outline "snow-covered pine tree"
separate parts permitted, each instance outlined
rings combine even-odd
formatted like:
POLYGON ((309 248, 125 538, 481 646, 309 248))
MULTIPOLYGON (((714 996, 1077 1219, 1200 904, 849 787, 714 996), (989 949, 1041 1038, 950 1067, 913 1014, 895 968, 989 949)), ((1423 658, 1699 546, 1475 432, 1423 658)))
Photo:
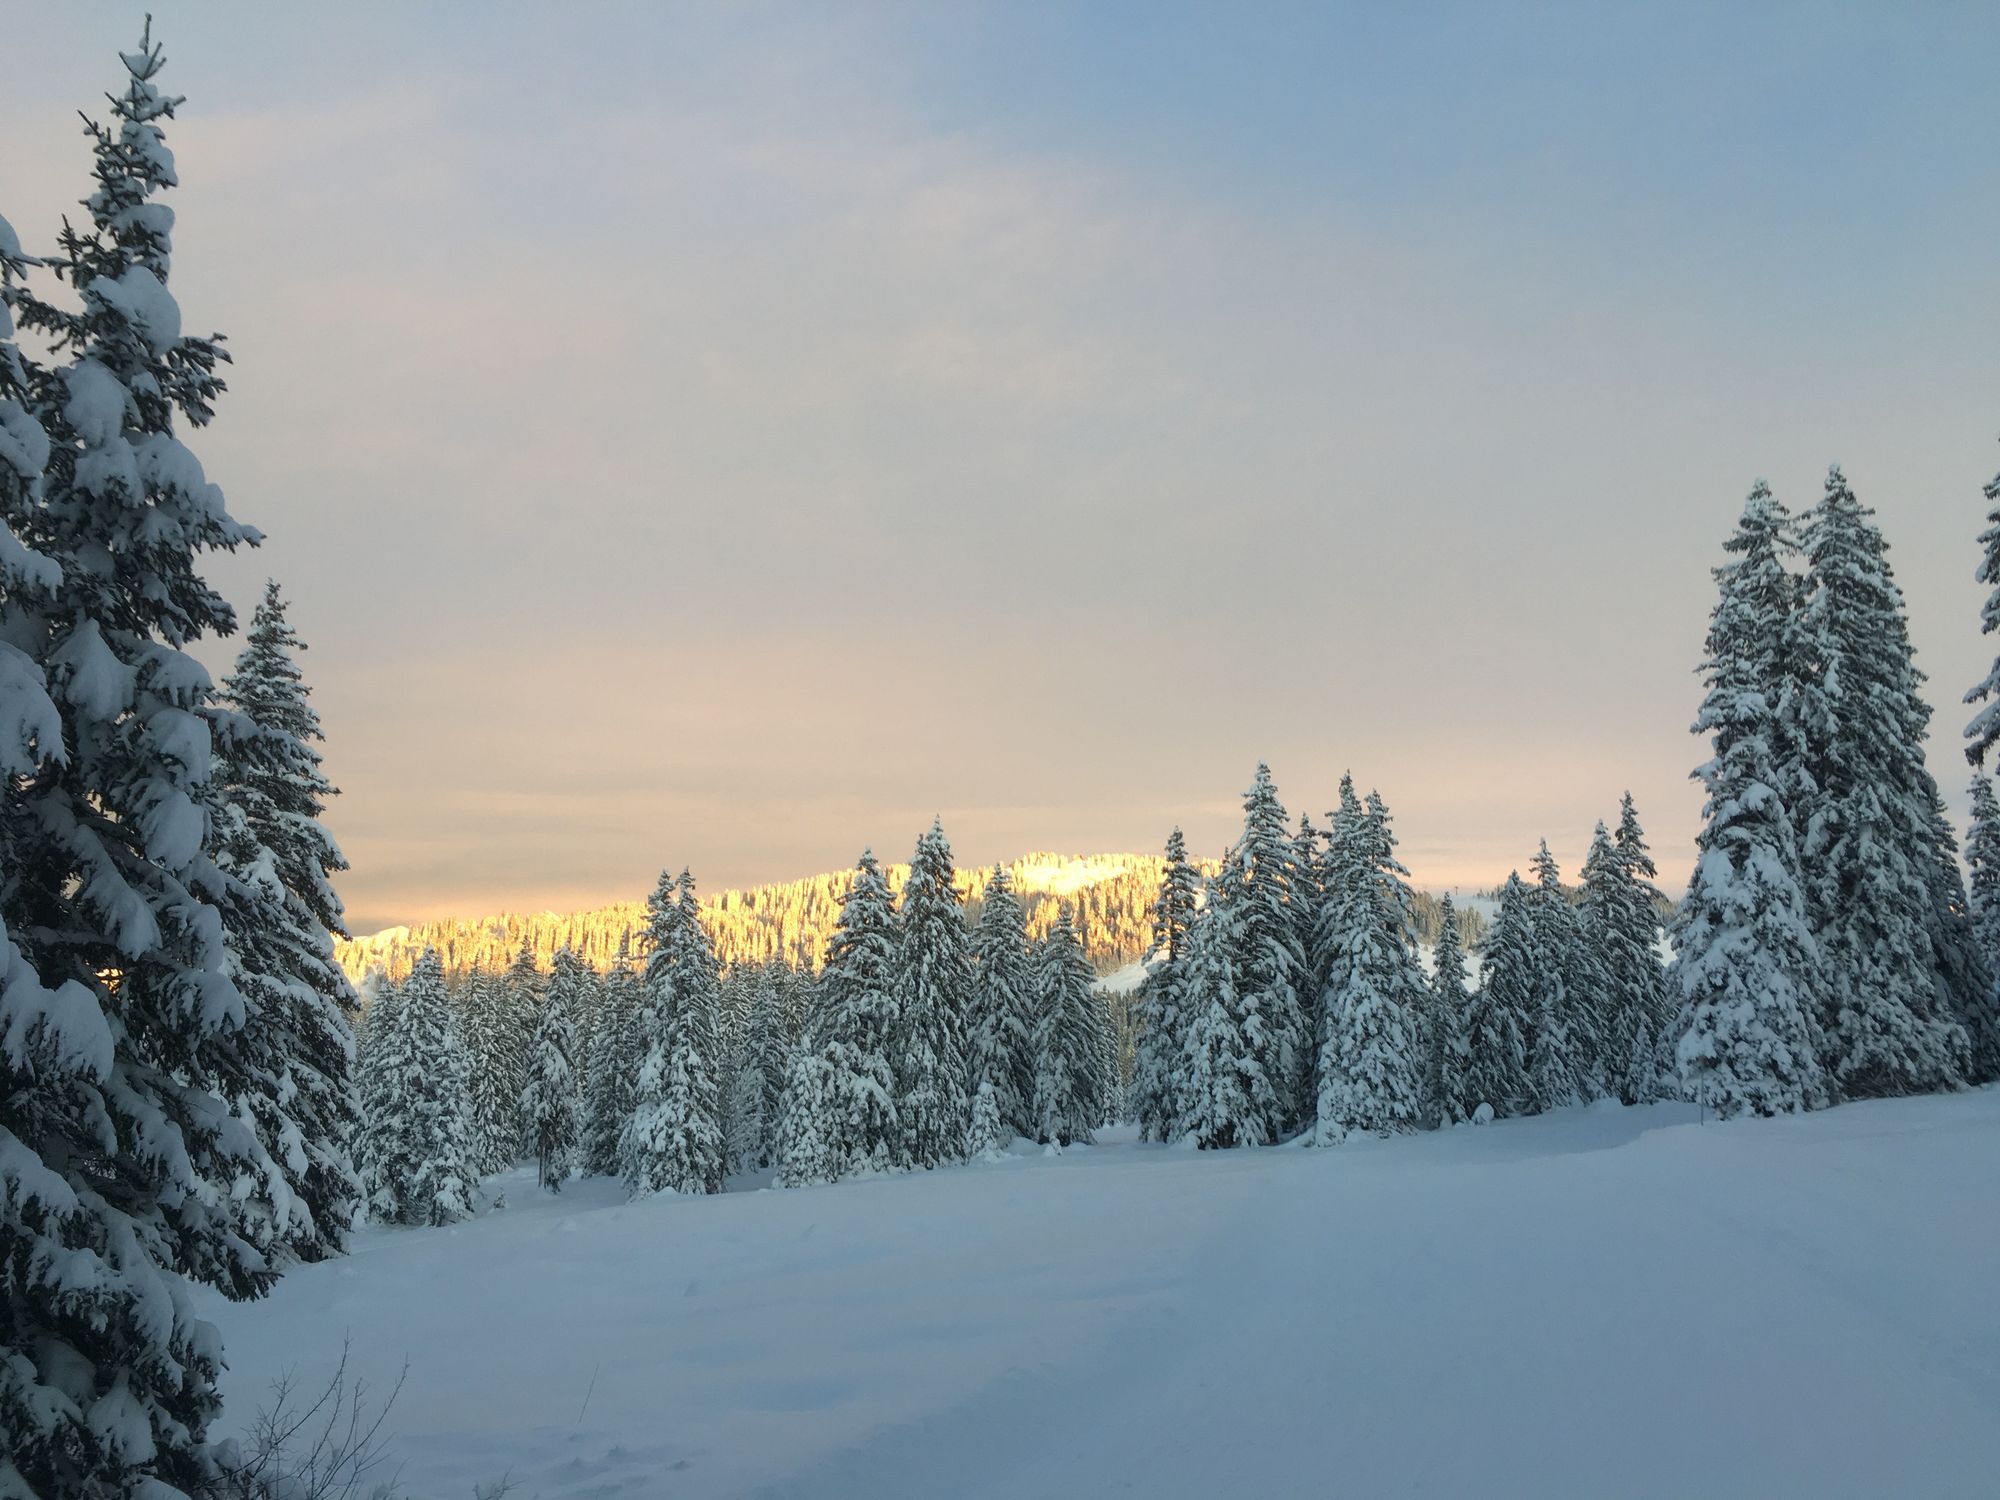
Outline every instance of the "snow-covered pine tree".
POLYGON ((528 1146, 537 1163, 540 1185, 558 1193, 570 1174, 581 1132, 581 1097, 577 1078, 574 1015, 586 1005, 594 982, 587 966, 567 945, 556 953, 530 1044, 521 1112, 528 1124, 528 1146))
POLYGON ((0 501, 12 508, 0 530, 0 761, 8 775, 0 822, 0 1001, 0 1239, 0 1490, 92 1497, 192 1489, 204 1476, 200 1450, 215 1407, 220 1351, 179 1277, 243 1298, 266 1288, 275 1268, 244 1237, 229 1195, 238 1181, 273 1182, 270 1156, 227 1108, 254 1088, 254 1061, 243 1049, 247 1002, 230 977, 217 901, 225 885, 206 832, 215 689, 186 646, 234 627, 232 610, 196 571, 200 553, 257 541, 257 532, 234 521, 175 428, 203 426, 220 391, 218 341, 184 336, 168 283, 172 213, 154 197, 176 179, 161 127, 178 104, 156 86, 163 55, 147 38, 123 58, 126 79, 107 126, 87 121, 96 182, 82 227, 66 228, 52 269, 75 289, 75 307, 55 307, 9 277, 8 313, 45 336, 62 368, 3 359, 26 383, 4 399, 0 501), (32 493, 44 436, 50 441, 37 504, 32 493))
MULTIPOLYGON (((1989 587, 1991 591, 1981 611, 1981 634, 2000 632, 2000 474, 1982 489, 1987 503, 1986 528, 1978 537, 1982 556, 1974 578, 1989 587)), ((2000 738, 2000 656, 1996 658, 1986 677, 1965 695, 1966 705, 1984 704, 1965 728, 1967 758, 1974 767, 1983 767, 1988 753, 2000 738)))
POLYGON ((1323 989, 1323 977, 1313 970, 1317 926, 1321 916, 1325 875, 1324 841, 1306 813, 1301 811, 1293 840, 1288 893, 1294 920, 1295 940, 1304 965, 1299 983, 1309 1018, 1323 989))
POLYGON ((1971 820, 1964 852, 1969 873, 1969 911, 1973 924, 1975 941, 1996 967, 2000 967, 2000 798, 1996 798, 1992 778, 1982 770, 1973 776, 1970 791, 1971 820))
POLYGON ((1063 901, 1048 933, 1035 950, 1035 980, 1038 1005, 1038 1022, 1035 1040, 1037 1139, 1061 1147, 1092 1140, 1102 1097, 1100 1008, 1094 993, 1094 976, 1077 940, 1071 903, 1063 901))
POLYGON ((1024 913, 1005 867, 996 864, 987 884, 984 901, 971 941, 973 967, 968 1038, 968 1078, 976 1091, 981 1082, 990 1086, 1001 1121, 1011 1133, 1032 1134, 1034 988, 1029 963, 1024 913))
POLYGON ((528 1119, 520 1107, 528 1069, 529 1049, 547 980, 540 968, 531 940, 525 937, 510 966, 496 979, 497 1002, 507 1018, 501 1032, 512 1049, 502 1064, 515 1106, 515 1139, 509 1153, 509 1163, 530 1152, 528 1119))
POLYGON ((2000 989, 1996 989, 1996 965, 1982 942, 1972 915, 1956 837, 1944 799, 1927 768, 1920 772, 1918 795, 1930 805, 1925 871, 1930 892, 1929 916, 1942 1000, 1951 1010, 1966 1036, 1964 1079, 1969 1084, 1983 1084, 2000 1078, 2000 989))
POLYGON ((1245 817, 1243 833, 1224 859, 1218 882, 1225 922, 1220 934, 1229 944, 1235 1006, 1245 1020, 1242 1038, 1257 1048, 1257 1061, 1269 1088, 1257 1092, 1258 1107, 1269 1111, 1251 1135, 1273 1142, 1304 1123, 1313 1113, 1309 1090, 1314 1034, 1302 988, 1307 972, 1288 898, 1292 851, 1287 813, 1278 798, 1267 765, 1260 762, 1244 801, 1245 817))
POLYGON ((665 871, 649 901, 648 949, 641 1002, 646 1049, 636 1088, 635 1111, 624 1142, 624 1175, 634 1197, 667 1190, 683 1193, 718 1193, 723 1187, 723 1140, 717 1078, 719 1038, 716 1016, 719 985, 712 952, 700 923, 691 875, 685 869, 677 880, 665 871))
POLYGON ((998 1100, 998 1093, 989 1079, 982 1078, 975 1093, 966 1146, 966 1155, 970 1160, 993 1161, 1004 1159, 1016 1133, 1003 1117, 998 1100))
POLYGON ((1317 1068, 1316 1143, 1335 1146, 1355 1130, 1385 1135, 1416 1127, 1422 1113, 1423 1061, 1416 1025, 1424 1000, 1422 971, 1410 942, 1410 894, 1406 871, 1395 855, 1389 813, 1378 794, 1370 792, 1360 818, 1351 829, 1336 885, 1326 889, 1317 944, 1329 959, 1322 1046, 1317 1068))
POLYGON ((1328 827, 1320 870, 1321 902, 1315 918, 1311 946, 1306 953, 1310 987, 1315 1065, 1325 1042, 1326 1011, 1322 1001, 1330 981, 1335 960, 1329 924, 1333 914, 1332 893, 1346 889, 1354 878, 1365 813, 1350 772, 1340 779, 1337 805, 1328 815, 1328 827))
POLYGON ((1273 1123, 1282 1108, 1267 1072, 1263 1014, 1243 1000, 1233 960, 1241 945, 1241 935, 1226 887, 1212 880, 1189 935, 1187 951, 1187 1016, 1185 1084, 1181 1097, 1181 1132, 1193 1135, 1202 1150, 1274 1143, 1273 1123))
POLYGON ((756 967, 744 976, 748 1001, 732 1071, 732 1092, 729 1111, 729 1148, 734 1170, 756 1170, 776 1164, 783 1094, 792 1052, 784 989, 789 975, 787 966, 776 960, 756 967))
POLYGON ((896 1024, 894 1030, 901 1164, 929 1168, 962 1159, 969 1118, 969 1100, 966 1085, 966 1015, 972 984, 972 972, 949 846, 938 821, 917 842, 897 919, 896 1024))
POLYGON ((1786 515, 1761 481, 1753 487, 1735 535, 1724 546, 1733 559, 1714 570, 1719 594, 1707 637, 1704 676, 1707 690, 1694 732, 1710 734, 1714 756, 1695 772, 1708 792, 1694 875, 1672 927, 1676 955, 1669 981, 1681 998, 1685 1027, 1675 1051, 1681 1091, 1722 1114, 1795 1112, 1823 1103, 1827 1092, 1815 1022, 1822 965, 1807 917, 1793 817, 1785 804, 1771 746, 1787 734, 1780 695, 1771 686, 1781 673, 1795 594, 1780 562, 1786 538, 1786 515))
POLYGON ((394 1014, 400 1000, 400 989, 378 970, 363 983, 363 1008, 356 1027, 355 1083, 358 1114, 353 1150, 359 1197, 365 1200, 370 1182, 374 1181, 375 1163, 381 1161, 387 1070, 383 1063, 392 1050, 384 1043, 395 1027, 394 1014))
POLYGON ((375 1104, 380 1118, 370 1122, 371 1142, 364 1188, 370 1220, 385 1224, 443 1225, 472 1215, 477 1175, 466 1108, 467 1063, 444 984, 441 965, 436 949, 428 947, 399 991, 395 1006, 371 1020, 371 1069, 378 1069, 375 1104))
POLYGON ((1512 871, 1502 891, 1497 917, 1483 945, 1480 988, 1470 998, 1466 1031, 1470 1055, 1467 1095, 1475 1112, 1480 1104, 1489 1105, 1498 1117, 1533 1111, 1538 1107, 1528 1065, 1539 1004, 1536 989, 1540 965, 1534 930, 1530 889, 1512 871))
POLYGON ((1960 998, 1950 992, 1944 913, 1938 911, 1937 843, 1931 788, 1921 758, 1931 710, 1922 701, 1900 592, 1887 561, 1883 536, 1835 466, 1806 529, 1809 591, 1802 622, 1814 665, 1799 714, 1813 793, 1791 811, 1798 837, 1809 913, 1824 964, 1826 1060, 1841 1089, 1851 1095, 1897 1094, 1955 1086, 1963 1080, 1969 1059, 1960 998))
POLYGON ((465 980, 461 1026, 469 1066, 468 1113, 476 1169, 482 1177, 510 1170, 522 1153, 522 1096, 526 1075, 528 1039, 524 1032, 525 1017, 514 1002, 507 977, 475 968, 465 980))
POLYGON ((358 1109, 352 1081, 355 995, 333 954, 332 936, 345 934, 344 913, 329 879, 347 863, 318 819, 333 790, 321 771, 316 745, 323 737, 294 654, 305 648, 288 622, 278 587, 269 583, 223 693, 230 711, 215 716, 218 767, 210 810, 211 846, 228 883, 222 906, 232 976, 250 1001, 243 1038, 259 1084, 242 1102, 282 1179, 238 1202, 291 1206, 272 1215, 281 1249, 292 1257, 311 1262, 342 1251, 358 1189, 351 1153, 358 1109))
POLYGON ((1625 930, 1623 967, 1617 970, 1618 981, 1633 990, 1637 1025, 1625 1074, 1627 1102, 1640 1103, 1677 1093, 1677 1068, 1673 1067, 1674 1025, 1680 1008, 1660 959, 1662 895, 1653 883, 1658 873, 1638 819, 1630 792, 1622 796, 1619 824, 1613 835, 1614 847, 1626 870, 1622 893, 1625 930))
POLYGON ((638 1065, 643 1059, 644 1043, 638 1029, 641 1020, 637 979, 630 960, 629 937, 623 941, 603 985, 598 1017, 591 1045, 585 1095, 583 1170, 590 1175, 617 1175, 621 1170, 621 1141, 635 1108, 638 1065))
POLYGON ((1187 858, 1182 830, 1176 826, 1168 837, 1160 886, 1151 911, 1152 934, 1146 962, 1151 966, 1138 995, 1139 1033, 1136 1044, 1130 1102, 1142 1139, 1165 1142, 1181 1134, 1190 995, 1187 950, 1199 898, 1199 875, 1187 858))
POLYGON ((1596 1069, 1602 1050, 1596 1004, 1605 987, 1596 953, 1583 941, 1576 914, 1562 886, 1559 868, 1543 839, 1533 863, 1537 878, 1529 908, 1537 955, 1535 1021, 1530 1041, 1530 1078, 1538 1109, 1548 1110, 1594 1099, 1601 1091, 1596 1069))
POLYGON ((1433 1118, 1441 1127, 1466 1122, 1480 1101, 1471 1095, 1471 1045, 1468 1027, 1469 998, 1466 981, 1466 968, 1452 897, 1448 891, 1440 900, 1440 932, 1435 948, 1425 1028, 1427 1099, 1433 1118))
POLYGON ((870 850, 863 852, 833 935, 802 1038, 788 1077, 781 1119, 779 1178, 788 1187, 830 1182, 861 1171, 886 1171, 893 1165, 899 1136, 894 1072, 889 1057, 895 1009, 896 938, 893 909, 886 879, 870 850))

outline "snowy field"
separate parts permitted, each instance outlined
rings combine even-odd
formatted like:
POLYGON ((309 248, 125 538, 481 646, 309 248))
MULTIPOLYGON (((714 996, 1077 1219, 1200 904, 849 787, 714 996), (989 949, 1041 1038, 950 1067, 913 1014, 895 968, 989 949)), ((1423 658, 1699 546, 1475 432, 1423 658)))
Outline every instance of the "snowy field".
POLYGON ((1685 1107, 1600 1108, 1382 1143, 1206 1154, 1113 1141, 1092 1149, 821 1189, 623 1203, 615 1183, 589 1180, 550 1200, 525 1173, 501 1180, 510 1206, 455 1229, 364 1231, 348 1259, 294 1271, 262 1305, 203 1304, 227 1340, 233 1421, 243 1422, 286 1367, 310 1388, 351 1335, 354 1365, 384 1391, 407 1356, 409 1376, 390 1423, 403 1488, 416 1497, 469 1497, 476 1481, 512 1476, 519 1496, 1055 1497, 1060 1496, 1994 1496, 2000 1481, 2000 1089, 1954 1097, 1858 1104, 1798 1119, 1699 1124, 1685 1107))

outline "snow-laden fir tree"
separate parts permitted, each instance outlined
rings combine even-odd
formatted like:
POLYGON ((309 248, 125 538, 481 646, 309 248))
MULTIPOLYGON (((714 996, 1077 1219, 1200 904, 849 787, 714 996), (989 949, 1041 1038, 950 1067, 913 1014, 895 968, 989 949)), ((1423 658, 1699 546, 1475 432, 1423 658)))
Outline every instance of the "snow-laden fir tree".
POLYGON ((531 1037, 521 1113, 528 1126, 527 1146, 537 1163, 539 1183, 545 1188, 559 1193, 572 1168, 581 1132, 582 1104, 576 1066, 577 1047, 573 1017, 586 1006, 594 983, 588 966, 566 945, 554 955, 551 973, 531 1037))
POLYGON ((1311 946, 1306 953, 1310 987, 1315 1066, 1319 1049, 1324 1047, 1327 1012, 1322 1002, 1335 961, 1326 924, 1331 908, 1324 893, 1345 889, 1353 878, 1363 839, 1364 809, 1349 772, 1340 779, 1337 805, 1328 815, 1328 825, 1320 870, 1322 898, 1314 923, 1311 946))
POLYGON ((1956 1015, 1966 1006, 1949 990, 1945 914, 1937 910, 1940 859, 1931 788, 1921 757, 1930 711, 1917 694, 1923 675, 1915 668, 1900 591, 1887 562, 1883 537, 1836 467, 1806 529, 1809 591, 1802 622, 1815 668, 1802 696, 1800 723, 1812 793, 1793 808, 1809 915, 1823 960, 1826 1061, 1841 1090, 1851 1095, 1897 1094, 1954 1086, 1967 1068, 1967 1037, 1956 1015))
POLYGON ((356 1028, 355 1084, 358 1115, 353 1150, 359 1196, 366 1197, 366 1184, 373 1180, 374 1164, 380 1157, 381 1128, 386 1117, 384 1107, 386 1070, 382 1064, 389 1051, 382 1043, 394 1028, 394 1013, 400 1001, 400 989, 378 970, 363 982, 363 1006, 356 1028))
POLYGON ((1983 771, 1974 774, 1970 790, 1971 819, 1964 852, 1969 873, 1969 911, 1973 924, 1974 940, 1991 960, 2000 961, 2000 799, 1996 797, 1991 777, 1983 771))
POLYGON ((1095 994, 1094 977, 1076 935, 1071 904, 1066 901, 1034 954, 1037 1006, 1035 1098, 1039 1140, 1060 1147, 1092 1140, 1103 1100, 1102 1057, 1102 1009, 1095 994))
POLYGON ((1668 1096, 1677 1089, 1677 1071, 1670 1056, 1677 1039, 1673 1027, 1680 1010, 1660 959, 1662 895, 1653 883, 1658 874, 1629 792, 1622 796, 1620 820, 1612 838, 1625 877, 1620 888, 1623 937, 1615 954, 1605 959, 1611 979, 1629 990, 1636 1028, 1620 1097, 1633 1104, 1668 1096))
POLYGON ((1187 1016, 1185 1082, 1180 1097, 1180 1131, 1193 1135, 1201 1150, 1272 1144, 1282 1107, 1267 1070, 1268 1047, 1263 1011, 1245 1000, 1238 983, 1234 955, 1240 948, 1240 931, 1225 886, 1211 882, 1189 935, 1187 951, 1187 1016))
POLYGON ((279 589, 269 583, 223 693, 230 712, 216 716, 219 762, 210 816, 212 848, 228 882, 222 908, 232 976, 250 1001, 244 1035, 260 1083, 242 1103, 282 1176, 266 1193, 238 1200, 290 1204, 291 1212, 272 1215, 284 1253, 308 1262, 341 1252, 358 1190, 351 1153, 358 1108, 352 1082, 354 993, 333 955, 332 936, 345 934, 344 915, 329 878, 347 864, 319 817, 334 790, 323 774, 316 745, 323 737, 295 656, 305 647, 289 624, 279 589))
POLYGON ((1601 1092, 1596 1068, 1602 1052, 1596 1003, 1605 986, 1596 954, 1584 940, 1576 915, 1561 884, 1560 871, 1544 839, 1533 862, 1537 880, 1529 905, 1536 952, 1535 1018, 1530 1039, 1529 1075, 1537 1109, 1548 1110, 1594 1099, 1601 1092))
POLYGON ((1324 977, 1313 968, 1317 926, 1321 919, 1325 877, 1323 840, 1306 813, 1301 812, 1293 840, 1288 885, 1297 946, 1305 967, 1301 974, 1300 989, 1310 1014, 1324 990, 1324 977))
POLYGON ((929 1168, 961 1159, 969 1120, 966 1062, 966 1016, 972 985, 972 967, 957 893, 950 847, 938 821, 918 840, 898 914, 895 1049, 901 1165, 929 1168))
POLYGON ((515 1106, 514 1139, 509 1158, 510 1162, 529 1152, 529 1125, 520 1105, 527 1074, 529 1047, 547 980, 540 968, 531 941, 525 937, 510 966, 497 978, 498 997, 508 1016, 507 1033, 512 1037, 513 1054, 506 1066, 515 1106))
MULTIPOLYGON (((1986 528, 1978 537, 1982 557, 1974 578, 1989 587, 1990 592, 1981 610, 1981 634, 2000 632, 2000 474, 1982 489, 1987 503, 1986 528)), ((2000 739, 2000 657, 1996 658, 1986 677, 1964 696, 1966 705, 1985 704, 1965 728, 1966 752, 1970 764, 1983 768, 1986 756, 2000 739)))
POLYGON ((969 1159, 979 1161, 997 1161, 1005 1158, 1017 1132, 1003 1117, 996 1090, 990 1080, 982 1079, 975 1093, 966 1144, 966 1154, 969 1159))
POLYGON ((1470 1058, 1467 1093, 1475 1112, 1480 1104, 1490 1105, 1497 1116, 1532 1112, 1538 1106, 1528 1067, 1538 1003, 1536 988, 1540 965, 1531 906, 1533 897, 1517 872, 1511 872, 1501 894, 1497 916, 1483 946, 1480 986, 1470 998, 1466 1031, 1470 1058))
POLYGON ((1318 1062, 1315 1141, 1334 1146, 1356 1131, 1386 1135, 1418 1126, 1423 1109, 1423 1056, 1416 1024, 1425 1001, 1423 974, 1410 940, 1410 894, 1406 871, 1397 858, 1388 811, 1379 796, 1371 791, 1350 838, 1334 884, 1325 889, 1316 945, 1328 958, 1322 1045, 1318 1062))
POLYGON ((682 1193, 714 1193, 723 1189, 724 1149, 719 1092, 718 976, 694 897, 693 878, 684 869, 677 881, 665 870, 648 902, 648 950, 639 1006, 645 1051, 636 1086, 634 1113, 623 1142, 623 1170, 628 1189, 635 1197, 666 1190, 682 1193))
POLYGON ((1225 920, 1219 936, 1228 944, 1235 1007, 1244 1018, 1243 1038, 1258 1049, 1256 1059, 1266 1087, 1255 1092, 1256 1107, 1266 1112, 1247 1134, 1260 1140, 1277 1141, 1311 1116, 1309 1089, 1313 1031, 1302 986, 1307 978, 1288 890, 1293 854, 1286 811, 1278 799, 1267 765, 1260 762, 1244 801, 1245 817, 1242 835, 1223 860, 1217 884, 1225 920))
POLYGON ((233 518, 176 429, 204 425, 219 390, 217 340, 184 336, 168 283, 173 215, 155 196, 176 180, 161 126, 178 104, 157 89, 162 53, 147 40, 123 58, 126 76, 107 125, 88 122, 96 187, 51 263, 74 297, 58 308, 9 276, 9 315, 45 336, 55 364, 31 364, 10 351, 0 488, 11 511, 0 536, 0 759, 8 776, 0 823, 0 1227, 0 1490, 92 1498, 190 1490, 204 1477, 200 1449, 215 1407, 220 1351, 179 1277, 243 1298, 263 1291, 275 1268, 242 1234, 234 1188, 280 1178, 266 1150, 228 1105, 256 1088, 256 1063, 243 1044, 249 1004, 230 977, 218 899, 226 884, 208 835, 214 689, 188 644, 234 627, 232 610, 196 571, 201 553, 258 540, 233 518), (30 474, 49 439, 37 504, 30 474))
POLYGON ((1150 967, 1137 998, 1138 1024, 1130 1102, 1142 1139, 1165 1142, 1181 1134, 1190 991, 1187 949, 1199 899, 1199 875, 1187 857, 1182 830, 1176 826, 1168 837, 1160 885, 1151 913, 1152 936, 1146 959, 1150 967))
POLYGON ((895 1078, 889 1055, 895 1016, 896 933, 888 884, 871 851, 863 851, 814 993, 814 1001, 788 1076, 780 1127, 779 1178, 784 1186, 802 1186, 834 1181, 861 1171, 882 1172, 893 1166, 899 1136, 895 1078))
POLYGON ((1440 934, 1436 945, 1423 1031, 1426 1061, 1426 1100, 1431 1116, 1441 1127, 1468 1121, 1480 1101, 1471 1094, 1472 1051, 1468 1027, 1470 999, 1467 991, 1466 970, 1453 900, 1448 892, 1440 900, 1440 934))
POLYGON ((786 1011, 785 986, 790 974, 783 963, 775 961, 757 967, 746 976, 748 1005, 740 1033, 732 1076, 732 1093, 729 1112, 730 1156, 737 1169, 756 1170, 776 1164, 783 1095, 793 1046, 786 1011))
POLYGON ((621 1171, 621 1141, 635 1108, 638 1069, 645 1051, 640 1029, 639 985, 629 957, 629 938, 621 942, 614 963, 603 984, 598 1017, 591 1044, 585 1092, 585 1116, 582 1154, 583 1170, 590 1175, 615 1175, 621 1171))
POLYGON ((399 991, 395 1005, 371 1020, 370 1067, 375 1073, 372 1103, 379 1115, 368 1123, 370 1139, 364 1188, 369 1219, 378 1224, 443 1225, 472 1215, 477 1177, 466 1105, 467 1063, 443 980, 440 958, 434 948, 427 949, 399 991))
POLYGON ((1996 989, 1996 958, 1981 942, 1978 927, 1973 918, 1956 835, 1944 799, 1927 769, 1921 771, 1917 794, 1930 805, 1925 871, 1930 893, 1929 909, 1941 1002, 1948 1006, 1966 1035, 1964 1078, 1970 1084, 1983 1084, 2000 1078, 2000 989, 1996 989))
POLYGON ((469 1065, 468 1115, 476 1167, 481 1177, 507 1171, 514 1165, 522 1150, 521 1109, 529 1052, 528 1020, 516 1006, 507 978, 475 968, 465 982, 461 1027, 469 1065))
POLYGON ((987 884, 984 902, 971 942, 973 966, 968 1039, 968 1078, 976 1092, 981 1083, 990 1086, 1001 1122, 1013 1133, 1032 1134, 1034 985, 1030 968, 1024 912, 1005 868, 996 864, 987 884))
POLYGON ((1752 489, 1735 535, 1724 545, 1732 560, 1714 570, 1719 592, 1706 643, 1705 698, 1694 731, 1710 735, 1714 756, 1695 772, 1708 793, 1695 871, 1672 928, 1676 955, 1670 979, 1680 997, 1684 1026, 1675 1054, 1682 1093, 1725 1116, 1747 1111, 1767 1115, 1813 1108, 1827 1097, 1815 1017, 1822 966, 1808 918, 1791 813, 1784 804, 1771 745, 1787 732, 1771 684, 1781 671, 1794 596, 1780 564, 1786 517, 1761 481, 1752 489))

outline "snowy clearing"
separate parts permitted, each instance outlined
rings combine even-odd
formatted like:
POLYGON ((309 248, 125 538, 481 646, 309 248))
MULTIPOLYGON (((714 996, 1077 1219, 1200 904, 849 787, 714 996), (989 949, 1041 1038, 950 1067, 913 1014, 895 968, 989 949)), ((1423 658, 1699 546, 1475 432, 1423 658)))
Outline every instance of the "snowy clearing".
POLYGON ((2000 1194, 2000 1088, 1966 1095, 1860 1104, 1789 1120, 1698 1124, 1687 1107, 1595 1108, 1341 1148, 1198 1153, 1116 1141, 892 1180, 626 1204, 611 1180, 584 1181, 552 1200, 523 1172, 498 1180, 511 1206, 456 1228, 362 1232, 351 1257, 293 1271, 261 1305, 202 1304, 222 1328, 232 1367, 225 1430, 248 1420, 274 1376, 291 1366, 310 1390, 351 1335, 354 1367, 383 1392, 407 1355, 410 1373, 391 1423, 402 1485, 414 1496, 457 1497, 506 1474, 525 1496, 1214 1496, 1233 1495, 1990 1496, 2000 1465, 2000 1194))

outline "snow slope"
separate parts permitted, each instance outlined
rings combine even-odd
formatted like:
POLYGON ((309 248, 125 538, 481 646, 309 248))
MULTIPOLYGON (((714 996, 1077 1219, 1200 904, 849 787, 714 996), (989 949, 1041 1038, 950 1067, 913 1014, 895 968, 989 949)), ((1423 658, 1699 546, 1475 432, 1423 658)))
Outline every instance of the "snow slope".
POLYGON ((1686 1107, 1598 1108, 1390 1142, 1209 1154, 1118 1141, 1092 1149, 829 1188, 623 1204, 611 1182, 585 1182, 550 1200, 522 1173, 502 1181, 513 1206, 453 1230, 365 1231, 349 1259, 294 1270, 262 1304, 205 1303, 227 1341, 232 1422, 246 1422, 273 1376, 293 1365, 308 1390, 351 1333, 354 1365, 385 1390, 407 1354, 410 1374, 391 1423, 404 1486, 415 1496, 469 1496, 474 1481, 512 1474, 519 1495, 888 1497, 1217 1496, 1991 1496, 2000 1467, 2000 1089, 1954 1097, 1861 1104, 1795 1120, 1697 1123, 1686 1107))

